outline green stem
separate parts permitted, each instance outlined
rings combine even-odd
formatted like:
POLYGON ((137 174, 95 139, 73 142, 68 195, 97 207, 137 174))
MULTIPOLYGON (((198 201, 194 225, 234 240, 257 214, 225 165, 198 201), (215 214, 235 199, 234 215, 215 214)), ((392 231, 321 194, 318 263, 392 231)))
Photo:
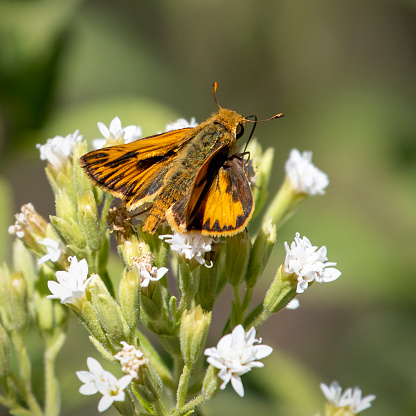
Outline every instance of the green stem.
POLYGON ((58 380, 55 373, 55 360, 65 341, 66 334, 62 332, 54 340, 54 342, 47 346, 44 357, 45 363, 45 414, 49 416, 58 416, 60 412, 60 388, 58 380))
POLYGON ((153 405, 153 406, 157 416, 167 416, 168 414, 161 400, 159 398, 151 404, 153 405))
POLYGON ((272 313, 270 311, 263 309, 261 313, 256 317, 250 325, 250 327, 253 327, 253 325, 256 329, 270 317, 272 313))
POLYGON ((40 407, 32 390, 31 379, 31 363, 24 344, 23 336, 23 332, 14 332, 14 330, 11 334, 12 341, 19 357, 19 370, 21 382, 22 389, 23 391, 21 392, 24 397, 27 404, 33 415, 43 415, 42 409, 40 407))
POLYGON ((190 401, 185 405, 181 408, 181 413, 184 414, 193 409, 204 402, 205 401, 209 399, 209 397, 207 394, 203 393, 202 393, 190 401))

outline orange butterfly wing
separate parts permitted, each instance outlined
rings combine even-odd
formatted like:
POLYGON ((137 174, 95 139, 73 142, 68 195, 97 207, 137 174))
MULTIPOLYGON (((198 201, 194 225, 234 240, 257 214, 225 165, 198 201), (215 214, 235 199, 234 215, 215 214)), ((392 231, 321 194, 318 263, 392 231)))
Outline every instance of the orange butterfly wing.
POLYGON ((190 202, 186 208, 179 202, 173 205, 165 214, 171 226, 179 232, 188 231, 200 231, 203 235, 218 236, 236 234, 244 229, 254 210, 254 202, 252 192, 245 171, 245 161, 236 154, 227 159, 210 179, 209 175, 213 162, 204 164, 198 178, 207 172, 208 178, 205 183, 199 184, 197 179, 192 193, 197 193, 195 198, 191 197, 190 202), (183 208, 187 209, 187 215, 184 225, 183 208))
POLYGON ((193 129, 185 128, 145 138, 126 144, 107 147, 87 153, 80 158, 80 164, 93 183, 101 188, 126 201, 127 206, 129 210, 134 209, 146 201, 155 197, 161 189, 168 166, 176 156, 181 146, 193 136, 186 134, 193 129))

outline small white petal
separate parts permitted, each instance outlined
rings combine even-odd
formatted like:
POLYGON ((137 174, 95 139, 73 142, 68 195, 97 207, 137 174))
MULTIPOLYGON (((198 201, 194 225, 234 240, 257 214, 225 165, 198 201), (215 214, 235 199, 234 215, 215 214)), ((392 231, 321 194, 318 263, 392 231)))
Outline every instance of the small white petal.
POLYGON ((100 413, 105 411, 106 410, 112 405, 114 401, 114 397, 105 395, 100 400, 98 404, 98 410, 100 413))
POLYGON ((236 376, 235 376, 231 378, 231 383, 233 388, 237 394, 241 397, 245 396, 244 395, 244 388, 240 377, 236 376))

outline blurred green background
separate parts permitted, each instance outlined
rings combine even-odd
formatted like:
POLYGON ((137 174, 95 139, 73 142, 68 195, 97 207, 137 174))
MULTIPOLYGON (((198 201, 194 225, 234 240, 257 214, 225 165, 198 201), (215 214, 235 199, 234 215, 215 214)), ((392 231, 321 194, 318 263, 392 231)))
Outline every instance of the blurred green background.
MULTIPOLYGON (((245 376, 246 398, 240 399, 230 388, 204 407, 206 415, 311 415, 324 408, 318 382, 338 380, 343 388, 359 385, 365 394, 375 393, 378 397, 366 415, 416 415, 416 405, 416 2, 412 0, 381 0, 213 1, 54 0, 0 1, 0 191, 3 199, 0 214, 0 259, 9 258, 11 240, 6 230, 22 204, 30 201, 45 218, 54 211, 53 196, 43 172, 44 165, 35 146, 58 134, 64 136, 78 130, 88 139, 99 137, 98 120, 108 125, 117 114, 124 125, 141 124, 145 135, 163 130, 166 123, 179 117, 204 121, 216 108, 212 94, 212 81, 218 81, 218 103, 245 115, 254 114, 263 119, 284 111, 284 119, 259 125, 255 133, 264 147, 272 146, 277 150, 270 192, 274 193, 283 179, 284 163, 291 148, 314 151, 314 163, 331 179, 326 196, 311 198, 281 230, 271 263, 263 277, 264 291, 284 257, 283 241, 291 241, 297 230, 318 246, 327 245, 329 261, 336 261, 343 274, 336 283, 313 287, 300 297, 301 309, 277 314, 260 330, 263 342, 275 347, 275 353, 265 360, 265 367, 245 376)), ((60 356, 59 374, 62 378, 64 415, 96 413, 97 397, 80 396, 74 369, 85 369, 87 355, 98 356, 88 342, 85 332, 73 319, 67 344, 60 356)), ((207 342, 215 346, 223 324, 220 312, 213 315, 218 324, 207 342)), ((226 295, 220 304, 228 311, 229 301, 226 295)))

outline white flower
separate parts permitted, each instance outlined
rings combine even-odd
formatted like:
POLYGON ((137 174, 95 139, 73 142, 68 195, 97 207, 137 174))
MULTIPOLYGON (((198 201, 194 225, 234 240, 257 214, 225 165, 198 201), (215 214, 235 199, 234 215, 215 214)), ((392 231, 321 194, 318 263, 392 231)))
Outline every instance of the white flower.
POLYGON ((270 346, 262 345, 254 345, 254 343, 260 343, 261 339, 255 339, 256 331, 253 326, 246 334, 242 325, 238 325, 234 329, 231 334, 228 334, 221 338, 216 347, 208 348, 203 353, 208 356, 207 361, 212 365, 220 370, 218 376, 224 381, 220 387, 223 390, 230 380, 233 388, 240 397, 244 397, 244 388, 240 376, 248 372, 253 368, 258 367, 264 367, 263 362, 255 361, 269 356, 273 350, 270 346))
POLYGON ((73 148, 76 143, 82 140, 82 135, 78 136, 79 132, 77 129, 73 134, 67 135, 66 137, 58 136, 47 140, 46 144, 42 145, 37 143, 36 147, 40 150, 40 156, 41 160, 47 160, 54 169, 60 170, 66 161, 72 156, 73 152, 73 148))
POLYGON ((291 186, 296 192, 309 194, 310 195, 324 194, 329 182, 327 175, 312 164, 312 152, 303 152, 302 154, 296 149, 292 149, 285 166, 286 174, 290 182, 291 186))
POLYGON ((206 267, 212 267, 213 263, 207 264, 204 257, 203 257, 205 253, 211 251, 212 247, 212 243, 215 239, 211 237, 203 235, 199 233, 174 233, 172 236, 171 234, 165 235, 161 235, 158 237, 171 245, 171 250, 176 252, 183 256, 189 260, 193 258, 200 264, 205 264, 206 267))
POLYGON ((143 287, 148 287, 151 280, 152 281, 156 281, 161 279, 169 270, 165 267, 158 268, 152 265, 152 258, 149 252, 138 258, 133 256, 133 264, 138 270, 140 274, 141 279, 140 286, 143 287))
POLYGON ((56 241, 52 239, 48 238, 44 238, 43 240, 38 239, 38 242, 46 247, 47 253, 43 257, 38 260, 38 265, 50 260, 50 261, 55 262, 58 260, 61 254, 62 249, 64 248, 63 244, 60 240, 56 241))
POLYGON ((369 395, 361 399, 362 392, 358 387, 346 389, 344 393, 342 393, 342 389, 338 383, 335 380, 329 387, 323 383, 320 384, 321 389, 326 398, 330 403, 336 407, 341 408, 348 408, 353 414, 357 414, 370 407, 371 407, 371 402, 377 397, 374 395, 369 395))
POLYGON ((71 263, 68 271, 57 271, 56 275, 58 282, 52 281, 48 281, 48 287, 52 294, 46 297, 50 299, 60 299, 62 304, 76 304, 78 300, 84 296, 86 287, 91 277, 87 279, 88 273, 88 266, 87 262, 84 258, 78 262, 76 256, 67 258, 71 263))
POLYGON ((180 118, 177 120, 166 125, 166 129, 165 130, 166 132, 179 129, 191 127, 192 128, 198 126, 198 124, 193 116, 188 123, 187 119, 180 118))
POLYGON ((331 267, 337 264, 333 262, 327 262, 327 250, 325 246, 319 247, 312 245, 308 238, 304 237, 301 239, 297 232, 295 238, 290 247, 285 241, 286 256, 285 261, 285 272, 289 274, 296 273, 298 282, 297 289, 297 293, 303 293, 307 288, 309 283, 316 281, 321 283, 335 281, 342 273, 335 268, 331 267))
POLYGON ((298 309, 300 305, 300 304, 299 300, 295 298, 296 299, 292 299, 287 305, 286 308, 292 310, 298 309))
POLYGON ((120 342, 123 346, 122 350, 116 354, 115 353, 115 358, 120 361, 121 366, 124 373, 131 375, 133 379, 138 379, 139 368, 140 366, 148 364, 148 359, 144 357, 143 353, 132 345, 130 345, 123 341, 120 342))
POLYGON ((80 387, 79 392, 85 395, 91 395, 100 392, 103 396, 100 400, 98 406, 98 411, 102 412, 108 409, 112 405, 114 401, 124 401, 125 397, 124 389, 125 389, 133 378, 129 375, 124 376, 118 380, 112 373, 103 369, 99 362, 90 356, 87 360, 87 364, 90 371, 80 371, 76 372, 77 377, 85 384, 80 387))
POLYGON ((100 131, 104 138, 94 139, 92 142, 94 149, 98 149, 106 145, 110 140, 110 143, 115 144, 119 141, 123 143, 128 143, 137 139, 141 137, 142 131, 140 126, 131 125, 124 128, 123 129, 119 117, 115 117, 111 122, 108 129, 103 123, 99 122, 97 124, 100 131))
POLYGON ((37 238, 44 237, 46 233, 47 223, 45 219, 37 213, 32 204, 28 203, 21 207, 21 212, 16 214, 15 215, 16 220, 14 225, 13 225, 8 228, 8 232, 11 234, 15 234, 18 238, 22 239, 26 236, 27 237, 37 238))

